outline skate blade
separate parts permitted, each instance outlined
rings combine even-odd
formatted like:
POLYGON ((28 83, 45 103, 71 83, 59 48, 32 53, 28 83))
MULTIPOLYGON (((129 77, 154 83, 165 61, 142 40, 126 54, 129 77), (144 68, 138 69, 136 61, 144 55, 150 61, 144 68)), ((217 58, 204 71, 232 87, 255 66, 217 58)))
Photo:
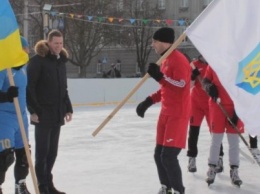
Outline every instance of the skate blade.
POLYGON ((232 182, 232 186, 233 185, 238 188, 240 188, 241 184, 242 186, 242 181, 240 182, 234 182, 236 183, 232 182))
POLYGON ((206 179, 206 182, 208 185, 209 186, 214 183, 214 180, 206 179))
POLYGON ((193 173, 197 172, 197 169, 188 169, 188 172, 193 173))

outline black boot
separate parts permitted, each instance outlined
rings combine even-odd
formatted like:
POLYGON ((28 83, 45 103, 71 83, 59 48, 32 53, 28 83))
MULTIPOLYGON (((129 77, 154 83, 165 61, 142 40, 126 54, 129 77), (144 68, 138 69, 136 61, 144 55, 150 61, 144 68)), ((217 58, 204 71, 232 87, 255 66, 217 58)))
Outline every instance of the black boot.
POLYGON ((39 185, 39 190, 40 194, 50 194, 47 186, 45 185, 39 185))
POLYGON ((51 185, 50 187, 49 185, 49 194, 66 194, 66 193, 58 190, 53 186, 55 185, 51 185))

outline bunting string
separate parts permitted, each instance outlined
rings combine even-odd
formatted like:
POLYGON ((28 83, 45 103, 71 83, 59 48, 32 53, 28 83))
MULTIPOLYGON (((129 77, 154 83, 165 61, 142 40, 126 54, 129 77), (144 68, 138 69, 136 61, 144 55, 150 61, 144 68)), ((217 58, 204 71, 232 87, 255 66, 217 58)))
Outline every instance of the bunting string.
MULTIPOLYGON (((86 15, 70 13, 64 13, 55 11, 52 11, 43 13, 46 13, 53 19, 57 19, 58 18, 61 23, 65 23, 62 21, 64 17, 65 18, 77 20, 85 22, 89 22, 97 24, 113 26, 134 27, 138 27, 143 26, 141 27, 157 28, 163 25, 165 26, 174 27, 187 27, 192 21, 184 19, 175 20, 173 19, 143 19, 129 18, 125 18, 119 17, 121 18, 114 17, 108 16, 110 17, 100 16, 86 15)), ((28 13, 28 15, 31 15, 42 14, 43 12, 35 12, 30 12, 32 13, 28 13)), ((21 16, 26 14, 18 14, 15 16, 21 16)))

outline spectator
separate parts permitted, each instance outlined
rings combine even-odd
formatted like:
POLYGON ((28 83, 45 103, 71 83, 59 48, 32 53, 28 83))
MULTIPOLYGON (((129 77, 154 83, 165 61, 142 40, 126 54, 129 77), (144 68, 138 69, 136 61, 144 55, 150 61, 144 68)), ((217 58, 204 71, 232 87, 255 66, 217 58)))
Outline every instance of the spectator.
POLYGON ((36 147, 35 160, 35 169, 38 181, 39 190, 41 194, 66 194, 64 192, 59 191, 54 187, 52 170, 57 156, 59 139, 61 126, 64 125, 64 119, 68 122, 72 120, 72 106, 69 97, 67 88, 66 63, 68 59, 67 51, 63 47, 63 34, 57 30, 53 30, 48 35, 47 42, 46 40, 42 40, 37 43, 35 47, 36 55, 31 58, 28 65, 28 72, 27 101, 28 109, 31 115, 31 121, 35 126, 35 143, 36 147))

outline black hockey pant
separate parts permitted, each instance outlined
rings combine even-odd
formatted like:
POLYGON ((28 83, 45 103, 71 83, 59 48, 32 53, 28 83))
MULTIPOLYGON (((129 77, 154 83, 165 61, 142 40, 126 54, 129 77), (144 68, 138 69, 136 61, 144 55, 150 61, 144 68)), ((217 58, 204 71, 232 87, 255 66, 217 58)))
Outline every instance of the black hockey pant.
POLYGON ((167 147, 159 145, 156 145, 154 157, 157 167, 157 169, 160 181, 161 184, 167 186, 167 188, 172 188, 176 191, 178 191, 182 194, 184 190, 184 188, 182 180, 182 174, 178 159, 179 158, 177 158, 182 149, 173 147, 167 147))

